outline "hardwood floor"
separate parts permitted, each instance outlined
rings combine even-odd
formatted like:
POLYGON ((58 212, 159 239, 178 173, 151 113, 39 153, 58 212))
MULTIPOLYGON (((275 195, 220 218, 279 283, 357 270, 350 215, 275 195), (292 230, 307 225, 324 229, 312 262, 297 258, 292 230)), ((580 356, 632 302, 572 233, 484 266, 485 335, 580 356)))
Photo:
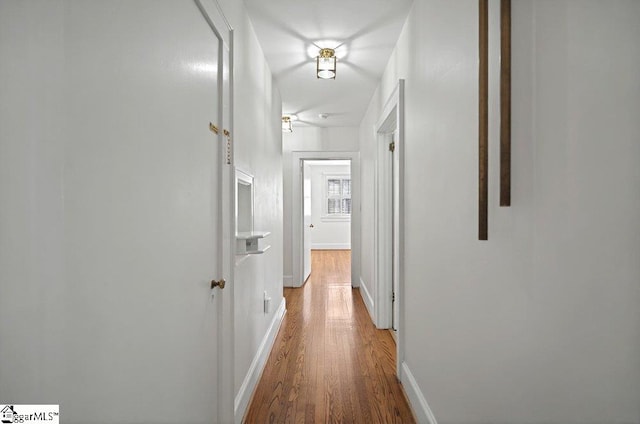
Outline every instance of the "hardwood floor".
POLYGON ((352 289, 350 283, 350 251, 312 251, 312 274, 303 288, 285 288, 287 312, 264 371, 244 419, 245 423, 410 423, 415 422, 401 387, 395 375, 395 345, 389 331, 375 329, 357 289, 352 289))

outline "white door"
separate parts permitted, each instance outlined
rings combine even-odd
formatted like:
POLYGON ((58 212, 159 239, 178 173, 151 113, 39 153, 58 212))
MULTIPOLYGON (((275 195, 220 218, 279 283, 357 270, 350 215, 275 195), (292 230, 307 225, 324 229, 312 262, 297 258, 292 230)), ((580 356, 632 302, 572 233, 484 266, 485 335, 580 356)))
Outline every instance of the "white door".
POLYGON ((142 0, 130 2, 77 1, 67 9, 66 40, 69 138, 66 146, 65 191, 68 273, 75 311, 69 322, 77 340, 69 349, 68 398, 75 400, 66 407, 71 422, 83 422, 81 417, 96 416, 105 422, 179 422, 202 423, 220 422, 228 406, 219 399, 234 387, 219 388, 221 331, 218 324, 230 315, 222 307, 226 291, 210 289, 211 280, 223 278, 223 207, 228 201, 223 190, 225 160, 222 131, 224 52, 222 41, 195 1, 142 0), (221 128, 218 135, 209 130, 210 122, 221 128))
POLYGON ((314 227, 312 221, 312 204, 311 181, 311 166, 304 162, 303 171, 303 259, 304 263, 303 276, 303 282, 306 282, 311 273, 311 232, 314 227))

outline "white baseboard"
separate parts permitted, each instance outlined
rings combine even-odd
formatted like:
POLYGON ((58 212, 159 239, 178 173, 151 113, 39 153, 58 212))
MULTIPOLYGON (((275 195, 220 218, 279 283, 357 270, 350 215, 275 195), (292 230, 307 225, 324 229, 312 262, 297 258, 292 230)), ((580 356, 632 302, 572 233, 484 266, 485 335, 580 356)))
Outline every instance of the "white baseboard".
POLYGON ((291 275, 284 275, 283 278, 283 283, 284 287, 294 287, 293 280, 293 276, 291 275))
POLYGON ((311 245, 311 249, 314 250, 350 250, 351 248, 351 244, 349 243, 312 243, 311 245))
POLYGON ((241 386, 235 398, 234 412, 235 416, 235 422, 239 424, 243 418, 254 390, 261 375, 276 338, 286 310, 285 298, 282 298, 281 302, 260 345, 241 386))
POLYGON ((374 306, 373 298, 367 288, 367 284, 360 278, 360 283, 359 288, 366 307, 373 322, 375 323, 374 306))
POLYGON ((406 362, 402 362, 401 369, 402 367, 402 374, 401 378, 402 384, 409 400, 410 405, 415 415, 416 421, 423 424, 437 424, 435 417, 417 383, 406 362))

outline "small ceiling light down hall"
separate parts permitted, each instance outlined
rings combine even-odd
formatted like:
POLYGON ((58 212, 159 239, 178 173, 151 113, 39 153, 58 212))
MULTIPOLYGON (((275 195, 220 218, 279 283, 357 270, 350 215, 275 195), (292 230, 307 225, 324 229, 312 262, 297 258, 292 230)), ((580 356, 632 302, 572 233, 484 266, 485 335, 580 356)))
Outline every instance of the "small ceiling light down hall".
POLYGON ((291 118, 288 116, 283 116, 282 119, 282 132, 286 132, 291 133, 292 131, 292 125, 291 118))
POLYGON ((336 75, 336 58, 334 49, 326 48, 321 48, 319 54, 316 59, 317 61, 317 78, 324 79, 335 79, 336 75))

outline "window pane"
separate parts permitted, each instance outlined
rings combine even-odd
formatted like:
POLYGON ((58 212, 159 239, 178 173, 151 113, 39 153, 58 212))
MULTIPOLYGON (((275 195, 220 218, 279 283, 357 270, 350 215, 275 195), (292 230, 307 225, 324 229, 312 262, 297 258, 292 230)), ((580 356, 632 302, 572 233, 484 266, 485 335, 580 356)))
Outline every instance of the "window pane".
POLYGON ((340 196, 340 180, 338 179, 329 179, 327 180, 328 188, 328 196, 340 196))
POLYGON ((349 179, 346 179, 342 180, 342 195, 345 197, 350 197, 351 195, 351 180, 349 179))
POLYGON ((342 213, 345 214, 351 214, 351 199, 342 199, 342 213))
POLYGON ((340 199, 328 199, 328 214, 340 214, 340 199))

